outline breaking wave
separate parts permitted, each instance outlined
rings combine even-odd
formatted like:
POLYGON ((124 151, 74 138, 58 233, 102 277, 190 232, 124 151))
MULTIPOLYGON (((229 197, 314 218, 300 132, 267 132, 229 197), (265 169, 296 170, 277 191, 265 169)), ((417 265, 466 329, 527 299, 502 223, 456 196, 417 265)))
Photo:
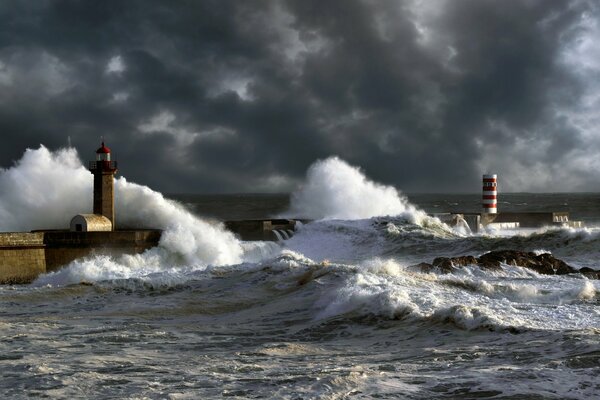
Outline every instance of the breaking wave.
POLYGON ((546 330, 585 329, 593 328, 596 318, 587 314, 597 302, 598 288, 590 280, 536 275, 528 279, 510 279, 511 271, 503 275, 484 272, 477 278, 467 275, 452 276, 413 272, 405 266, 393 260, 375 258, 364 262, 358 266, 350 269, 342 282, 325 291, 317 303, 316 319, 324 320, 342 316, 352 317, 372 315, 387 319, 426 323, 448 323, 461 329, 470 330, 478 329, 520 331, 525 329, 546 330))
POLYGON ((50 152, 46 147, 42 146, 37 150, 27 149, 21 159, 16 162, 12 167, 0 170, 0 231, 27 231, 35 229, 63 229, 68 227, 70 219, 77 213, 88 212, 92 209, 92 175, 83 167, 75 149, 71 148, 50 152))
POLYGON ((363 219, 379 216, 391 216, 406 215, 413 223, 418 223, 424 219, 428 218, 426 214, 415 207, 394 188, 390 186, 386 186, 369 180, 359 168, 350 165, 337 157, 331 157, 324 160, 320 160, 311 165, 307 172, 305 181, 301 187, 292 194, 291 199, 290 211, 285 215, 309 219, 342 219, 346 220, 363 219))

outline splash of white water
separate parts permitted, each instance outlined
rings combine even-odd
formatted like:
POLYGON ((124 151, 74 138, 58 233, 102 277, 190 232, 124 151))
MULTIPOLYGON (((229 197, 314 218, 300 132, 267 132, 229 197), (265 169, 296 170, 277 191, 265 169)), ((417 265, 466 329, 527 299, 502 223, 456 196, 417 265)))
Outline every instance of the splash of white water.
POLYGON ((46 148, 42 146, 37 150, 27 149, 22 158, 9 168, 0 170, 0 231, 26 231, 34 229, 56 229, 67 228, 71 217, 78 213, 90 212, 92 207, 92 175, 82 166, 75 149, 63 149, 52 153, 46 148))
POLYGON ((427 217, 425 213, 417 209, 393 187, 380 184, 369 180, 359 168, 350 165, 336 156, 315 162, 309 169, 304 184, 292 194, 290 211, 286 215, 311 219, 364 219, 379 216, 389 216, 406 215, 415 223, 427 217))

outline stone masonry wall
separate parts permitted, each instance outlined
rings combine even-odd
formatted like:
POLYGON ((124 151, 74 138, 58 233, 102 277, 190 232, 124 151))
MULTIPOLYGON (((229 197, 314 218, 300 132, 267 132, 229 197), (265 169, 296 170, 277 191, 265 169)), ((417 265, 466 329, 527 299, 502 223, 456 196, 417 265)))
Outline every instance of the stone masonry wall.
POLYGON ((134 230, 130 231, 98 232, 85 232, 51 231, 27 233, 0 233, 0 284, 15 283, 27 283, 33 281, 38 275, 58 269, 76 259, 92 255, 104 254, 112 256, 140 253, 150 248, 157 246, 161 236, 161 231, 155 230, 134 230))
POLYGON ((140 253, 150 248, 157 246, 160 239, 160 231, 152 230, 136 230, 134 231, 90 232, 70 232, 66 231, 48 232, 45 235, 44 242, 46 246, 46 271, 52 271, 58 269, 76 259, 88 256, 101 255, 118 256, 124 254, 131 254, 140 253))
POLYGON ((42 232, 36 233, 4 233, 0 234, 0 283, 25 283, 30 282, 36 278, 39 274, 46 272, 45 259, 45 253, 43 240, 44 236, 42 232))

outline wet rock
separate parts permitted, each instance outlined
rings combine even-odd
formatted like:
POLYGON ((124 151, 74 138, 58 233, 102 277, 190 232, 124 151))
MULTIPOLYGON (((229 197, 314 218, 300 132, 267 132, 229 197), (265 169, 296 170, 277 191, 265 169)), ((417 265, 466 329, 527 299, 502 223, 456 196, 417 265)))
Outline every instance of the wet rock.
POLYGON ((445 273, 449 273, 453 272, 455 268, 450 260, 450 258, 446 257, 439 257, 434 259, 432 264, 432 268, 438 269, 440 272, 445 273))
POLYGON ((469 265, 477 265, 477 259, 472 256, 462 256, 460 257, 450 257, 452 258, 444 257, 439 257, 433 260, 432 266, 439 269, 443 273, 450 273, 454 271, 457 267, 461 267, 469 265))
POLYGON ((527 268, 535 271, 541 274, 554 275, 561 275, 579 272, 564 262, 547 253, 536 255, 536 253, 511 250, 503 250, 501 251, 493 251, 485 254, 478 258, 478 264, 482 269, 493 268, 499 268, 501 263, 527 268))
POLYGON ((498 251, 494 251, 484 254, 478 258, 472 256, 450 257, 438 257, 433 260, 432 264, 422 263, 410 267, 425 273, 435 271, 443 273, 452 273, 459 267, 471 265, 476 265, 480 268, 486 270, 490 269, 495 270, 502 269, 501 264, 506 264, 531 269, 541 274, 552 275, 559 275, 579 273, 591 279, 600 279, 600 271, 585 267, 578 270, 570 266, 562 260, 556 258, 549 253, 537 254, 530 252, 511 250, 502 250, 498 251))
POLYGON ((587 277, 591 279, 600 279, 600 271, 595 270, 587 267, 582 267, 578 272, 587 277))
POLYGON ((421 262, 421 263, 414 265, 409 266, 409 269, 419 271, 425 273, 427 273, 432 272, 433 268, 432 264, 421 262))

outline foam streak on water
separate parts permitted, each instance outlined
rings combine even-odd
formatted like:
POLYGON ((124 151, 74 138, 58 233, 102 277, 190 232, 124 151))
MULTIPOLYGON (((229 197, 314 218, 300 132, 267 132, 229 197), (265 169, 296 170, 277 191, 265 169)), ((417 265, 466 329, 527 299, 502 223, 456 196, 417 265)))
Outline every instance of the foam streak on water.
MULTIPOLYGON (((423 272, 412 264, 432 261, 436 256, 479 255, 491 250, 510 249, 550 253, 576 266, 599 267, 599 229, 547 229, 499 235, 493 232, 474 235, 452 230, 407 201, 396 189, 370 181, 360 170, 335 157, 317 162, 309 169, 305 184, 293 195, 289 214, 317 219, 300 227, 291 238, 274 243, 242 242, 219 226, 189 212, 187 208, 155 191, 119 177, 116 182, 117 220, 124 224, 165 229, 160 246, 143 254, 118 257, 94 256, 77 260, 55 273, 41 276, 32 286, 0 286, 0 393, 5 398, 47 397, 60 398, 374 398, 500 398, 589 399, 600 393, 600 282, 580 276, 544 276, 517 266, 503 265, 500 270, 483 270, 476 266, 458 267, 454 273, 423 272)), ((0 227, 4 230, 65 227, 73 214, 90 211, 91 203, 80 191, 91 192, 92 178, 72 149, 51 152, 44 148, 29 150, 14 166, 0 172, 0 227)))

